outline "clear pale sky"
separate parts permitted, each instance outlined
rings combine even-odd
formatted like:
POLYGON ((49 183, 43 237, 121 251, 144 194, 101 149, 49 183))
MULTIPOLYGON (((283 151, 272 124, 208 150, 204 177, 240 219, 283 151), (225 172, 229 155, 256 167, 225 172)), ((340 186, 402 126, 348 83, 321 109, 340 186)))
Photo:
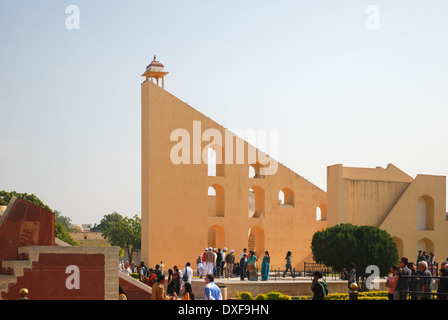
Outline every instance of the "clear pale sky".
POLYGON ((326 191, 326 167, 337 163, 358 167, 386 167, 390 162, 414 177, 418 174, 448 175, 447 121, 448 93, 448 1, 379 0, 375 1, 354 0, 272 1, 255 0, 197 1, 190 0, 168 1, 10 1, 0 0, 0 190, 33 193, 52 208, 71 218, 73 223, 99 223, 103 216, 116 211, 125 216, 141 215, 140 93, 141 75, 155 54, 170 73, 165 80, 165 89, 227 128, 277 130, 279 135, 278 161, 326 191), (70 4, 79 7, 79 29, 68 29, 65 22, 71 15, 65 11, 70 4), (373 4, 379 19, 373 30, 365 24, 374 16, 365 10, 373 4))

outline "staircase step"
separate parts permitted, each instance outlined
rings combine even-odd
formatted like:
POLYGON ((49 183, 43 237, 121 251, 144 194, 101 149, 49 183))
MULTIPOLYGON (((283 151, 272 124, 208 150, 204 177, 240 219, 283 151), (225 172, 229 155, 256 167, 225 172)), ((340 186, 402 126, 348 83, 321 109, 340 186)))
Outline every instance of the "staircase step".
POLYGON ((27 268, 31 268, 32 266, 32 261, 28 260, 6 260, 2 261, 2 268, 5 268, 12 269, 15 276, 19 277, 24 275, 24 269, 27 268))
POLYGON ((0 291, 5 291, 7 290, 10 283, 15 283, 17 278, 16 275, 10 274, 0 274, 0 291))

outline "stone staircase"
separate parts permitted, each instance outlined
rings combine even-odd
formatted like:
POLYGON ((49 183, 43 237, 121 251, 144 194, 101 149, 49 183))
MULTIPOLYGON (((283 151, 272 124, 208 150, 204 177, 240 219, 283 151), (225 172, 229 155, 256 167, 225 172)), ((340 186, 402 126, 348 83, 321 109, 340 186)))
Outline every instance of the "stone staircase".
MULTIPOLYGON (((2 294, 8 292, 9 286, 11 284, 15 284, 18 278, 24 276, 25 269, 31 269, 33 262, 38 260, 39 255, 34 254, 30 253, 31 247, 22 247, 18 249, 19 253, 18 254, 17 260, 6 260, 2 261, 0 277, 0 299, 2 299, 2 294), (28 258, 31 256, 32 259, 28 258)), ((20 293, 17 293, 18 298, 20 293)))

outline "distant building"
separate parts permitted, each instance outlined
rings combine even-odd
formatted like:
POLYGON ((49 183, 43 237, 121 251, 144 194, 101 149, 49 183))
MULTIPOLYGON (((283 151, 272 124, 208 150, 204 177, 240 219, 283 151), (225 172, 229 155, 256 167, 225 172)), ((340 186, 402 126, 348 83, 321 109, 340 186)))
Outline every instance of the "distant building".
POLYGON ((90 232, 91 224, 83 224, 81 225, 77 224, 71 226, 75 231, 69 233, 72 238, 79 243, 79 246, 86 246, 90 247, 95 246, 107 246, 108 242, 106 238, 102 236, 101 232, 90 232))

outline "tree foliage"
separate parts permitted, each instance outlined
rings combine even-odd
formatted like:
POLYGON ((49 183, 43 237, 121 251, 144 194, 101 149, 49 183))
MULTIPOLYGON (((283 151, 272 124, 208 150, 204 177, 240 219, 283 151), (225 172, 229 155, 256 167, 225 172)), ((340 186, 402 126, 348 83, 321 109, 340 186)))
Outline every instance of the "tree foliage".
POLYGON ((349 264, 354 263, 356 267, 357 273, 363 280, 367 276, 365 272, 368 265, 376 265, 380 271, 380 276, 386 276, 389 272, 391 265, 398 263, 398 251, 395 243, 389 233, 374 226, 356 226, 349 224, 340 224, 322 231, 318 231, 314 235, 311 243, 311 247, 314 259, 317 263, 322 263, 333 268, 339 272, 346 268, 349 264))
POLYGON ((117 246, 126 251, 131 262, 134 251, 141 250, 141 219, 135 214, 133 218, 123 217, 118 212, 113 212, 112 214, 106 215, 104 217, 101 221, 99 226, 95 226, 96 230, 101 230, 103 236, 107 237, 109 243, 113 246, 117 246))
POLYGON ((33 194, 22 193, 18 193, 15 191, 8 192, 3 190, 4 191, 0 191, 0 205, 2 205, 7 206, 12 198, 12 197, 16 197, 20 199, 28 201, 41 207, 53 212, 50 207, 42 202, 38 197, 33 194))
POLYGON ((113 214, 108 214, 104 216, 99 225, 95 224, 91 229, 92 232, 102 232, 107 229, 112 228, 120 221, 124 218, 118 213, 116 212, 111 213, 113 214))

